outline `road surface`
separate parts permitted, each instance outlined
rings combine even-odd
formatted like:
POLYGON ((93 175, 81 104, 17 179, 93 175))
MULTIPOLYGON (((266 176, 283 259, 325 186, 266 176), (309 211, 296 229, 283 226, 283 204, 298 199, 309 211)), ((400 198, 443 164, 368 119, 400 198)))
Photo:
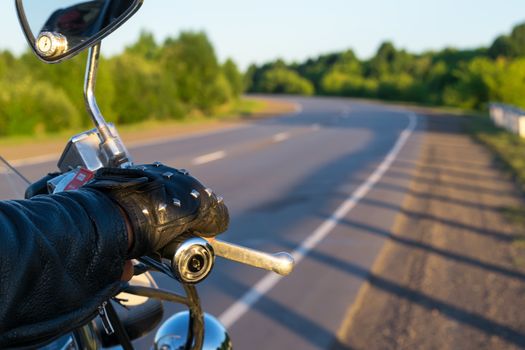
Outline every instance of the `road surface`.
MULTIPOLYGON (((330 347, 349 307, 352 303, 387 237, 369 233, 374 230, 389 233, 397 213, 376 202, 394 205, 401 203, 405 195, 402 189, 408 187, 414 163, 419 154, 421 133, 426 119, 399 108, 344 99, 312 98, 286 98, 297 104, 297 112, 291 115, 260 120, 229 130, 137 146, 130 149, 137 163, 159 161, 175 167, 185 168, 224 197, 231 212, 231 228, 222 238, 235 243, 270 252, 285 251, 293 252, 301 260, 292 275, 282 279, 271 277, 265 272, 218 259, 213 275, 199 286, 204 309, 221 319, 228 326, 235 349, 325 349, 330 347), (388 177, 391 166, 396 165, 404 168, 404 175, 388 177)), ((21 173, 33 180, 54 169, 54 161, 20 166, 21 173)), ((160 287, 179 289, 174 282, 158 276, 160 287)), ((181 309, 175 306, 166 306, 167 315, 181 309)))

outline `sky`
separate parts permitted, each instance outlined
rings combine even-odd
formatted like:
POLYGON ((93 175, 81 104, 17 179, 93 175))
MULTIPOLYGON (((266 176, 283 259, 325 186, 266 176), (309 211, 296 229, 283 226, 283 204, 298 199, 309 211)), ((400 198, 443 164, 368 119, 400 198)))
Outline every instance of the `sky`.
MULTIPOLYGON (((272 0, 258 1, 236 0, 145 0, 142 8, 134 17, 103 42, 102 49, 103 54, 114 55, 136 40, 141 30, 151 31, 159 41, 176 36, 183 30, 204 30, 212 42, 221 61, 231 57, 244 69, 251 63, 263 63, 280 57, 288 62, 299 61, 324 53, 340 51, 352 48, 360 58, 368 58, 374 54, 381 42, 391 40, 398 47, 417 52, 449 46, 461 48, 470 48, 489 45, 495 37, 503 33, 508 33, 515 24, 525 21, 525 0, 345 0, 272 0)), ((19 54, 27 47, 18 25, 13 0, 1 0, 0 5, 0 30, 5 33, 0 40, 0 49, 9 49, 19 54)))

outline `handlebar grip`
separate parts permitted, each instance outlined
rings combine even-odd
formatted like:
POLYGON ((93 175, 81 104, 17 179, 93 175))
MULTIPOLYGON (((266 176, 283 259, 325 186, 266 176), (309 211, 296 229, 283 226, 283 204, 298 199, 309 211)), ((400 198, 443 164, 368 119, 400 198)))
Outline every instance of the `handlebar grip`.
POLYGON ((216 255, 224 258, 255 267, 275 272, 283 276, 285 276, 292 272, 294 265, 294 259, 290 254, 283 252, 277 253, 272 255, 230 243, 215 239, 209 239, 208 241, 212 246, 216 255))

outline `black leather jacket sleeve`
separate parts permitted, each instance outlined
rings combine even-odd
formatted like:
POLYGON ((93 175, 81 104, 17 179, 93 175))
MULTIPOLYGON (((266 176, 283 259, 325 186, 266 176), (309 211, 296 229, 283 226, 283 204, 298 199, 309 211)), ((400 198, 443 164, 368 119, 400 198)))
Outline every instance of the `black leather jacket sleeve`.
POLYGON ((29 200, 0 202, 0 348, 26 347, 30 348, 84 324, 96 314, 99 305, 118 292, 121 283, 119 282, 127 252, 127 234, 124 220, 117 206, 103 194, 96 191, 85 189, 61 194, 37 196, 29 200))

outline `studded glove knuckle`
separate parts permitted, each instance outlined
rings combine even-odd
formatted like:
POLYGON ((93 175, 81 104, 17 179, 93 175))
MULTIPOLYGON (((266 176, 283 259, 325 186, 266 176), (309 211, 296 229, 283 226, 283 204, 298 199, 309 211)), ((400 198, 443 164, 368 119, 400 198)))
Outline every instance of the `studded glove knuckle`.
POLYGON ((158 163, 143 165, 127 169, 104 168, 98 171, 93 181, 86 186, 106 194, 118 204, 128 215, 134 234, 134 243, 128 256, 133 258, 159 251, 178 236, 188 232, 201 234, 205 236, 213 236, 226 230, 229 220, 228 211, 222 199, 192 176, 187 171, 171 168, 158 163))

